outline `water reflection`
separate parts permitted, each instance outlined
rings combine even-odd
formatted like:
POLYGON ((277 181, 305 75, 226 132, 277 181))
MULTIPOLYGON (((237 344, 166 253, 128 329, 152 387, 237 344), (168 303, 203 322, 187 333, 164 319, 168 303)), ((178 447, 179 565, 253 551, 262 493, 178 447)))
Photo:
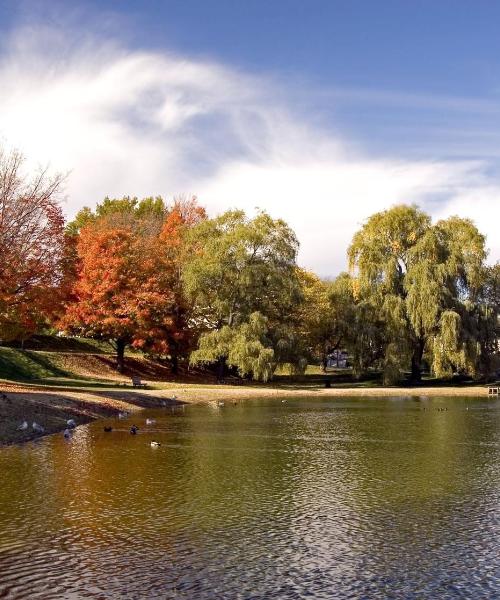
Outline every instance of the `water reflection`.
POLYGON ((305 598, 492 598, 500 595, 500 562, 497 544, 500 512, 499 433, 500 402, 465 399, 352 399, 329 401, 255 401, 220 407, 187 407, 181 410, 152 411, 133 419, 141 429, 136 437, 128 433, 133 420, 112 422, 113 433, 103 433, 102 422, 78 428, 69 443, 60 434, 23 447, 6 448, 0 452, 0 596, 15 598, 85 597, 90 598, 305 598), (150 448, 150 439, 160 440, 161 448, 150 448), (145 426, 146 416, 157 419, 153 425, 145 426))

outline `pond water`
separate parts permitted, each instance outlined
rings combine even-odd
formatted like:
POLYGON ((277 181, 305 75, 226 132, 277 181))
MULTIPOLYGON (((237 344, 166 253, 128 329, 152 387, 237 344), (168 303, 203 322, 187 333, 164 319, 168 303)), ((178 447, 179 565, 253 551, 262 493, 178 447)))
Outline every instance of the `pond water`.
POLYGON ((58 434, 30 444, 0 449, 0 598, 188 598, 192 599, 337 598, 500 598, 500 401, 460 398, 348 398, 325 401, 305 399, 248 401, 221 407, 189 406, 145 412, 126 421, 108 420, 114 432, 105 434, 102 421, 77 428, 71 442, 58 434), (128 434, 132 422, 141 427, 137 436, 128 434), (145 417, 157 419, 155 424, 145 426, 145 417), (149 446, 152 439, 162 442, 159 448, 149 446))

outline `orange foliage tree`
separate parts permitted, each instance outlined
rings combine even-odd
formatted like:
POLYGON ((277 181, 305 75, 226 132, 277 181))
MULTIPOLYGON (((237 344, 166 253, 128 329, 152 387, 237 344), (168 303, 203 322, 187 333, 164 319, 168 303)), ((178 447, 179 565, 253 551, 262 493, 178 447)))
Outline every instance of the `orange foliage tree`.
POLYGON ((59 202, 60 191, 64 178, 60 175, 50 177, 45 170, 30 178, 22 173, 23 157, 18 151, 6 152, 0 149, 0 338, 5 339, 23 338, 33 332, 42 324, 47 324, 55 314, 62 300, 63 260, 65 249, 64 220, 59 202))
POLYGON ((155 354, 170 356, 173 370, 177 370, 178 356, 188 348, 190 336, 187 329, 188 311, 180 280, 181 264, 186 251, 183 232, 188 227, 204 217, 204 211, 193 201, 178 201, 170 208, 161 209, 156 198, 154 206, 149 198, 138 203, 135 199, 107 200, 105 209, 100 216, 86 214, 83 226, 77 234, 76 250, 78 259, 77 274, 73 290, 73 300, 69 303, 63 322, 65 328, 82 335, 113 340, 116 344, 118 370, 123 371, 125 347, 129 344, 155 354), (119 210, 113 211, 113 202, 119 210))

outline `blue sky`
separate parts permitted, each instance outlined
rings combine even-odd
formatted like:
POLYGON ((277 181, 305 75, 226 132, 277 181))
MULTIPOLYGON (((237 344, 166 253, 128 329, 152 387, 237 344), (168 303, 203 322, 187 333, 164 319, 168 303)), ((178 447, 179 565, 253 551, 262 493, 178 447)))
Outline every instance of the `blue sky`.
POLYGON ((345 268, 345 251, 351 235, 367 215, 398 202, 417 202, 439 219, 455 213, 472 218, 487 235, 492 260, 500 259, 500 247, 492 222, 500 216, 498 155, 500 147, 500 3, 480 0, 276 1, 169 1, 29 2, 6 0, 0 4, 0 135, 5 143, 20 147, 29 158, 69 172, 67 210, 69 216, 82 204, 93 204, 106 194, 196 194, 212 213, 239 205, 251 212, 257 206, 290 221, 302 242, 302 263, 327 276, 345 268))

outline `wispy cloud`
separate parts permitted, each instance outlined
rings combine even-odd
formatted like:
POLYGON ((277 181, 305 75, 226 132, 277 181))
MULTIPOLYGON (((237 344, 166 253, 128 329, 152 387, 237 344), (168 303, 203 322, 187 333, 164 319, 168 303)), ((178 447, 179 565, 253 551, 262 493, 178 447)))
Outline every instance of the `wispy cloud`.
POLYGON ((84 204, 91 205, 106 196, 196 193, 212 213, 237 206, 252 212, 257 206, 289 221, 302 241, 301 262, 327 276, 345 268, 345 250, 354 231, 371 213, 399 202, 416 202, 438 216, 457 212, 473 217, 487 234, 494 260, 500 258, 500 247, 495 236, 495 223, 500 215, 500 183, 490 177, 485 162, 469 160, 405 160, 399 157, 371 157, 359 150, 353 153, 349 139, 320 128, 303 104, 299 111, 293 99, 296 91, 293 85, 239 71, 214 62, 189 59, 175 54, 136 51, 94 38, 82 39, 76 47, 55 30, 31 28, 29 37, 25 32, 13 35, 0 56, 0 134, 7 143, 20 147, 33 162, 50 163, 55 170, 69 170, 67 214, 71 215, 84 204))
POLYGON ((396 90, 386 90, 367 88, 334 87, 334 89, 324 90, 321 94, 334 100, 340 100, 365 104, 374 104, 385 107, 412 108, 424 110, 435 110, 454 111, 460 113, 477 113, 489 115, 500 115, 500 98, 493 99, 465 96, 451 96, 439 94, 401 92, 396 90))

